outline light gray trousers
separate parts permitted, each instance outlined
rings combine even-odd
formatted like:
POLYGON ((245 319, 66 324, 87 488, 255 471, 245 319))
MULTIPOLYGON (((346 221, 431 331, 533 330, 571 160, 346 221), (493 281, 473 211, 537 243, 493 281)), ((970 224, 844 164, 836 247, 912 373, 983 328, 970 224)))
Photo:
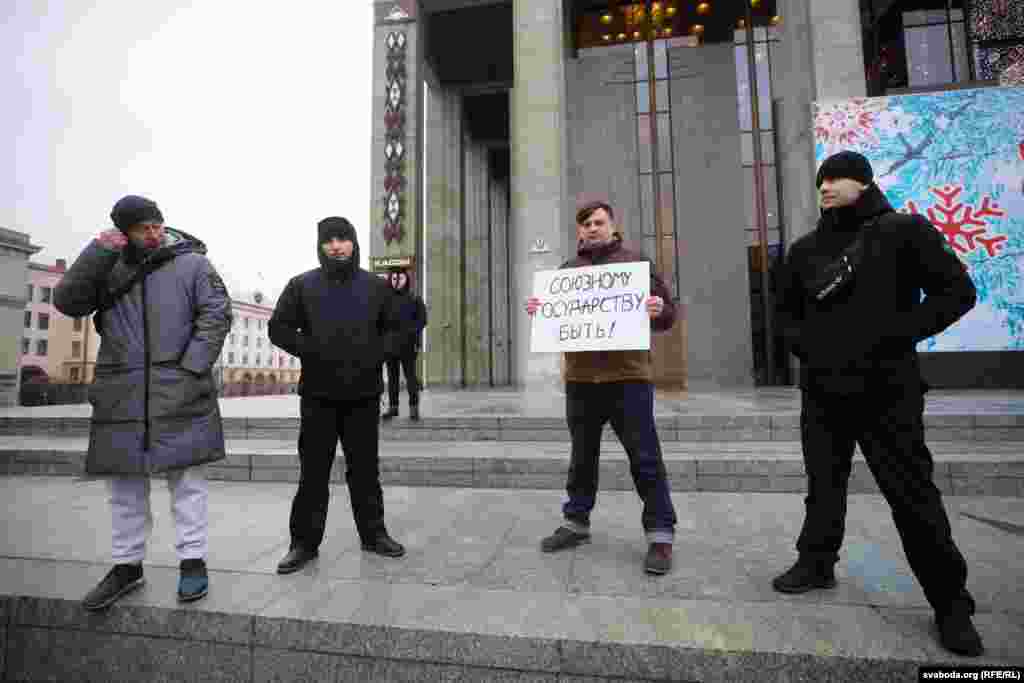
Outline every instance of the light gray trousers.
MULTIPOLYGON (((108 480, 112 518, 112 557, 115 564, 139 563, 145 558, 146 545, 152 530, 153 518, 150 502, 150 477, 115 477, 108 480)), ((171 512, 176 528, 176 550, 178 559, 205 559, 207 551, 208 507, 208 486, 203 467, 194 467, 169 473, 167 479, 171 505, 171 512)))

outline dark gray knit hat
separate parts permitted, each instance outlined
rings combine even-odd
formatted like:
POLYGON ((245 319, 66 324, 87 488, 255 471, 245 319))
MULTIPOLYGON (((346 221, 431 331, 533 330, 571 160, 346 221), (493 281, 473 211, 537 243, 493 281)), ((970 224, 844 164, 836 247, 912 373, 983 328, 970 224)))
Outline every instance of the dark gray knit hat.
POLYGON ((845 178, 852 179, 867 185, 873 181, 873 170, 869 161, 864 155, 851 151, 842 151, 827 158, 823 161, 818 171, 816 179, 816 187, 820 187, 825 179, 838 179, 845 178))
POLYGON ((112 210, 110 216, 115 226, 123 232, 135 224, 149 221, 163 223, 164 217, 155 202, 142 196, 128 195, 117 201, 112 210))

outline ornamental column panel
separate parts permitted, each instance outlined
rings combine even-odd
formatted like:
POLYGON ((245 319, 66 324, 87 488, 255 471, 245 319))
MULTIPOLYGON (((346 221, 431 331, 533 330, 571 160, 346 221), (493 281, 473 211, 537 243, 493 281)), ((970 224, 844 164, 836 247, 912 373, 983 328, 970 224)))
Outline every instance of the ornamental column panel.
MULTIPOLYGON (((421 241, 422 212, 420 187, 422 174, 421 137, 422 92, 421 82, 422 46, 417 0, 389 0, 374 2, 375 18, 373 46, 371 188, 370 250, 375 262, 379 259, 411 258, 412 268, 418 270, 417 247, 421 241)), ((372 267, 374 263, 363 263, 364 267, 372 267)))

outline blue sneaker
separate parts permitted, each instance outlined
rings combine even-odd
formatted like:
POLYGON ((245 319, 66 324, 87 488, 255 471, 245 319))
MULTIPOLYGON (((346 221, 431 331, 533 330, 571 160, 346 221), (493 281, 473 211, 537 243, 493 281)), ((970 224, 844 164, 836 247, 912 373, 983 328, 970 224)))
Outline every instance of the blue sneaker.
POLYGON ((196 601, 207 595, 209 587, 209 582, 204 559, 187 559, 180 562, 180 575, 177 594, 179 602, 183 603, 196 601))

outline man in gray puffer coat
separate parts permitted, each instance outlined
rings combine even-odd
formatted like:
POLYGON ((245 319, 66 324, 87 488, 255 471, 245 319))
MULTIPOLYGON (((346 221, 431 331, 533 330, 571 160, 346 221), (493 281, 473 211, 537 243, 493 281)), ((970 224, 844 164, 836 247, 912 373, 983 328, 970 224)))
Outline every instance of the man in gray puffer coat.
POLYGON ((212 369, 231 325, 231 301, 223 282, 206 256, 205 244, 186 233, 165 227, 158 205, 144 197, 126 196, 115 204, 111 217, 116 228, 102 233, 86 247, 55 289, 55 305, 63 314, 79 318, 93 314, 101 339, 90 397, 93 410, 85 473, 108 477, 112 515, 112 553, 115 566, 82 602, 88 610, 101 610, 143 584, 142 562, 152 521, 149 499, 150 475, 166 473, 177 531, 176 548, 180 563, 179 601, 190 602, 207 594, 207 483, 199 465, 225 458, 224 439, 212 369))

